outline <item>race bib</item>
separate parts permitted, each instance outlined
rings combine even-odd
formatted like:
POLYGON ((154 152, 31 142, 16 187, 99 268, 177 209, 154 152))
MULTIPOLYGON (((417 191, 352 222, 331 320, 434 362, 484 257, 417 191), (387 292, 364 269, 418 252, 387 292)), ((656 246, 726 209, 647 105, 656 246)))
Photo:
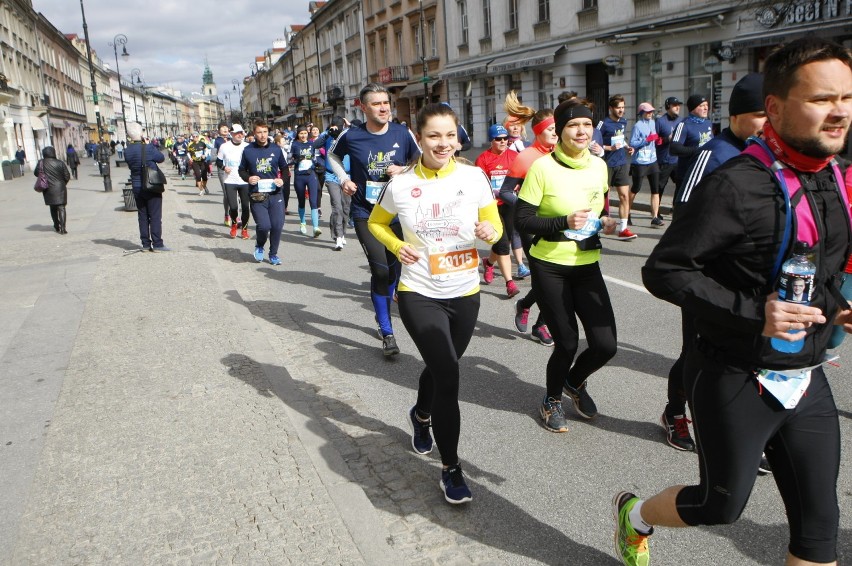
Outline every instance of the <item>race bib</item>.
POLYGON ((492 192, 495 198, 497 198, 506 176, 506 174, 492 174, 490 177, 492 192))
POLYGON ((276 189, 273 179, 260 179, 257 184, 258 192, 265 193, 270 193, 275 191, 276 189))
POLYGON ((612 136, 610 145, 615 149, 618 146, 624 146, 625 140, 625 136, 621 135, 619 136, 612 136))
POLYGON ((298 170, 301 171, 308 171, 312 169, 313 164, 311 160, 300 160, 298 166, 298 170))
POLYGON ((598 216, 592 217, 590 212, 590 216, 582 228, 578 229, 571 229, 563 231, 563 233, 568 239, 576 241, 582 241, 598 233, 602 229, 602 224, 598 216))
POLYGON ((202 151, 196 151, 195 150, 194 155, 196 158, 203 158, 204 154, 204 152, 202 151))
POLYGON ((474 240, 449 246, 430 246, 428 252, 430 272, 433 280, 444 280, 448 278, 468 274, 478 269, 479 259, 474 240))
POLYGON ((809 386, 811 377, 811 369, 803 369, 778 371, 768 370, 759 370, 756 376, 759 383, 777 399, 785 409, 791 409, 795 408, 809 386))
POLYGON ((369 203, 374 204, 377 202, 383 187, 385 183, 381 182, 371 181, 367 181, 365 189, 366 199, 369 203))

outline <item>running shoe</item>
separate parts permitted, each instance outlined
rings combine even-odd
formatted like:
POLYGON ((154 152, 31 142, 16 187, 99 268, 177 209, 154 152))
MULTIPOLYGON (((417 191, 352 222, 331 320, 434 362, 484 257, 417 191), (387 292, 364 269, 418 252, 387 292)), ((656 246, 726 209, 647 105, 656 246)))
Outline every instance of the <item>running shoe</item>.
POLYGON ((627 228, 626 228, 618 233, 617 239, 625 241, 635 239, 637 238, 637 235, 633 233, 627 228))
POLYGON ((459 463, 447 469, 442 470, 442 476, 439 485, 444 494, 446 501, 452 504, 460 504, 469 502, 473 499, 471 492, 465 481, 463 472, 459 463))
POLYGON ((303 235, 307 235, 307 228, 305 223, 300 223, 300 233, 303 235))
POLYGON ((382 336, 382 341, 383 343, 382 348, 383 354, 385 357, 389 357, 400 354, 400 350, 393 334, 382 336))
POLYGON ((658 217, 654 217, 651 221, 651 225, 654 227, 660 227, 664 226, 664 222, 658 217))
POLYGON ((318 238, 322 233, 322 230, 318 227, 314 227, 313 232, 313 236, 314 238, 318 238))
POLYGON ((409 421, 412 431, 412 447, 417 454, 424 455, 431 453, 433 446, 433 441, 430 430, 431 426, 431 418, 426 422, 420 421, 416 415, 416 408, 414 405, 408 412, 409 421))
POLYGON ((226 214, 225 217, 224 223, 225 225, 230 227, 232 224, 232 220, 230 216, 226 214))
POLYGON ((255 247, 254 254, 254 259, 258 262, 263 262, 264 256, 264 249, 260 247, 255 247))
POLYGON ((204 189, 200 189, 199 192, 199 196, 204 196, 204 193, 205 195, 204 189))
POLYGON ((526 333, 528 326, 528 321, 529 317, 530 309, 522 307, 520 300, 515 303, 515 313, 514 322, 517 330, 522 333, 526 333))
POLYGON ((345 236, 342 236, 341 239, 341 243, 344 247, 347 243, 345 236))
POLYGON ((540 343, 545 346, 551 347, 554 345, 554 341, 548 329, 546 324, 541 324, 543 325, 533 327, 531 332, 532 338, 540 343))
POLYGON ((520 291, 514 281, 511 280, 506 282, 506 292, 508 298, 512 298, 520 293, 520 291))
POLYGON ((492 283, 494 279, 494 270, 495 266, 489 262, 486 258, 483 258, 483 276, 484 282, 487 286, 492 283))
POLYGON ((244 228, 243 228, 241 232, 241 238, 244 240, 246 240, 250 238, 248 229, 244 228))
POLYGON ((568 428, 562 407, 562 402, 546 395, 540 407, 540 415, 544 423, 544 427, 549 431, 559 433, 567 432, 568 428))
POLYGON ((277 266, 281 264, 281 262, 280 258, 276 255, 270 255, 269 258, 270 264, 274 266, 277 266))
POLYGON ((662 221, 665 221, 665 219, 662 213, 658 213, 657 218, 658 218, 662 221))
POLYGON ((772 473, 771 467, 766 457, 765 453, 762 453, 758 469, 758 475, 765 475, 772 473))
POLYGON ((646 535, 641 534, 635 530, 630 522, 629 513, 639 500, 633 493, 624 491, 616 494, 613 500, 613 512, 616 524, 614 539, 616 555, 625 566, 650 566, 650 555, 648 547, 648 537, 653 533, 653 529, 646 535))
POLYGON ((683 415, 668 416, 665 411, 660 418, 660 423, 666 433, 667 443, 674 448, 683 451, 695 451, 695 444, 690 435, 688 424, 691 422, 683 415))
POLYGON ((209 195, 210 193, 209 189, 205 186, 203 190, 205 195, 209 195))
POLYGON ((235 223, 231 223, 230 232, 230 236, 232 239, 236 238, 238 231, 238 227, 235 223))
POLYGON ((343 247, 342 240, 343 239, 339 237, 337 238, 336 239, 335 246, 333 249, 336 251, 341 251, 343 247))
POLYGON ((530 275, 530 269, 523 264, 519 264, 516 277, 520 279, 524 279, 530 275))
POLYGON ((576 389, 570 386, 566 381, 563 385, 563 392, 571 399, 578 414, 585 419, 593 419, 598 413, 596 405, 588 393, 586 383, 576 389))

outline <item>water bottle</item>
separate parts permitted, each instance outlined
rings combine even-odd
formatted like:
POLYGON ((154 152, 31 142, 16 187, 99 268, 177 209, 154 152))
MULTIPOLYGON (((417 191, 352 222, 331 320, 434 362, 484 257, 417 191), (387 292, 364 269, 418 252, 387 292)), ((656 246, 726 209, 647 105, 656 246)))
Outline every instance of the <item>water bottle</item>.
MULTIPOLYGON (((805 305, 809 305, 813 287, 816 269, 815 264, 807 257, 811 250, 805 242, 797 241, 793 249, 793 255, 782 264, 778 285, 778 300, 805 305)), ((797 353, 801 351, 804 345, 804 338, 791 342, 771 337, 771 345, 776 351, 786 353, 797 353)), ((792 335, 801 331, 792 329, 787 332, 792 335)))

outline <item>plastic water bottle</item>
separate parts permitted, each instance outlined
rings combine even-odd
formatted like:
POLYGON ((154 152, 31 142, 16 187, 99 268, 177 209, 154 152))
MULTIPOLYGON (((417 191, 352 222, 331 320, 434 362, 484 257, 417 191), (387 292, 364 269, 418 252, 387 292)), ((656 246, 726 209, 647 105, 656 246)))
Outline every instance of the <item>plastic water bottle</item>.
MULTIPOLYGON (((805 242, 797 241, 794 247, 792 256, 783 263, 777 289, 778 293, 778 300, 805 305, 809 305, 817 266, 807 257, 811 250, 805 242)), ((785 353, 797 353, 801 351, 804 345, 804 338, 791 342, 771 337, 771 345, 777 351, 785 353)), ((792 329, 787 332, 792 335, 801 331, 792 329)))

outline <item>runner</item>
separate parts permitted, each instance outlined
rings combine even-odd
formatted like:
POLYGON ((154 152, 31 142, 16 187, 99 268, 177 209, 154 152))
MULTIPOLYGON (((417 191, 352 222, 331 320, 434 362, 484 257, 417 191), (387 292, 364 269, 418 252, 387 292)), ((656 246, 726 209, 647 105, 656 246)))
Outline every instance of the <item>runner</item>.
MULTIPOLYGON (((508 132, 502 125, 496 124, 489 127, 488 133, 491 147, 479 155, 474 164, 482 170, 490 180, 493 194, 497 197, 512 163, 518 155, 515 151, 507 149, 508 143, 508 132)), ((498 198, 497 203, 504 229, 503 233, 499 241, 495 243, 488 258, 483 258, 484 274, 484 284, 492 284, 494 277, 494 265, 498 266, 505 281, 507 297, 512 298, 521 292, 513 280, 511 272, 510 243, 514 232, 513 227, 513 217, 514 209, 510 206, 503 206, 503 201, 498 198)))
POLYGON ((225 173, 224 187, 229 206, 229 214, 230 238, 236 238, 240 226, 242 227, 241 234, 241 239, 249 239, 248 224, 250 207, 249 188, 248 184, 240 177, 238 168, 242 160, 243 151, 247 145, 243 141, 245 132, 240 124, 234 124, 231 133, 231 140, 219 146, 217 157, 217 168, 225 173), (238 221, 237 213, 238 204, 241 208, 241 215, 238 221))
MULTIPOLYGON (((367 221, 382 188, 389 179, 403 170, 405 165, 419 155, 420 151, 413 136, 407 127, 391 123, 390 95, 384 86, 371 82, 361 90, 359 97, 366 122, 360 125, 354 125, 339 135, 332 147, 328 162, 339 179, 344 192, 352 197, 351 212, 356 232, 368 261, 371 273, 371 297, 379 332, 383 343, 382 350, 386 357, 396 355, 400 352, 393 333, 390 310, 400 270, 397 258, 383 246, 368 230, 367 221), (350 157, 350 173, 346 173, 342 165, 342 159, 347 153, 350 157)), ((398 222, 391 225, 401 239, 402 234, 398 222)))
POLYGON ((624 117, 625 101, 623 95, 617 94, 610 97, 608 103, 609 114, 596 126, 602 135, 604 156, 608 169, 608 181, 611 189, 615 189, 619 200, 619 214, 620 224, 618 234, 618 240, 630 241, 638 237, 627 227, 633 223, 630 216, 631 194, 630 196, 629 159, 635 151, 626 141, 627 121, 624 117))
POLYGON ((270 143, 267 124, 263 121, 256 121, 253 130, 255 141, 244 148, 239 168, 239 177, 249 184, 252 214, 256 227, 256 242, 254 257, 256 261, 262 262, 264 257, 264 247, 268 238, 270 244, 268 257, 270 264, 277 266, 281 263, 278 252, 284 221, 284 209, 282 187, 289 185, 289 169, 283 153, 277 145, 270 143))
POLYGON ((629 144, 634 151, 631 162, 630 171, 632 179, 632 185, 629 198, 629 205, 631 209, 636 195, 641 189, 643 178, 648 178, 650 192, 651 223, 651 227, 661 227, 665 224, 659 217, 660 200, 659 177, 659 166, 657 162, 656 143, 659 138, 655 128, 655 122, 653 118, 654 108, 649 102, 642 102, 638 108, 638 116, 631 133, 629 144))
POLYGON ((609 189, 606 163, 588 150, 593 134, 592 111, 586 101, 574 98, 560 104, 554 112, 556 131, 562 135, 552 154, 534 162, 530 167, 518 197, 515 221, 519 231, 536 236, 528 255, 532 272, 532 285, 539 300, 538 304, 552 332, 556 344, 547 366, 547 390, 540 409, 545 428, 553 432, 567 432, 567 427, 561 403, 562 391, 572 399, 576 411, 584 418, 591 419, 597 415, 597 407, 588 392, 587 378, 615 355, 617 345, 614 315, 599 263, 602 245, 598 233, 601 229, 607 234, 613 234, 618 222, 603 214, 603 204, 609 189), (575 358, 579 342, 578 317, 582 323, 589 347, 575 358))
POLYGON ((297 130, 296 139, 291 146, 291 156, 294 167, 295 182, 294 187, 298 201, 298 210, 301 234, 307 235, 307 229, 305 221, 305 204, 307 191, 311 210, 311 218, 313 229, 313 237, 317 238, 322 233, 319 225, 318 196, 320 188, 318 178, 315 169, 315 156, 318 145, 322 145, 325 140, 317 138, 313 141, 308 141, 308 129, 300 126, 297 130))
POLYGON ((190 158, 193 171, 195 177, 196 187, 199 191, 199 197, 210 193, 207 188, 208 169, 206 160, 208 149, 203 137, 200 133, 196 133, 187 147, 187 153, 190 158))
MULTIPOLYGON (((346 244, 345 236, 350 214, 351 197, 343 193, 339 178, 329 168, 326 172, 326 184, 332 207, 332 211, 329 222, 331 236, 335 241, 334 251, 341 251, 346 244)), ((331 147, 337 138, 347 126, 346 120, 341 117, 335 117, 328 129, 328 136, 325 143, 326 156, 330 151, 331 147)), ((345 172, 349 173, 350 158, 344 155, 342 162, 345 172)))
POLYGON ((852 332, 852 310, 837 290, 835 276, 842 268, 851 249, 852 233, 841 172, 832 159, 844 147, 852 111, 852 56, 847 48, 813 35, 794 41, 773 51, 765 61, 763 90, 768 121, 764 127, 765 142, 755 143, 703 180, 687 203, 683 203, 643 269, 643 283, 656 296, 692 311, 699 339, 687 352, 684 373, 697 444, 700 482, 696 485, 670 487, 645 501, 626 491, 614 496, 613 506, 616 517, 616 553, 625 565, 645 565, 649 562, 648 537, 656 526, 679 527, 733 523, 741 514, 750 495, 764 446, 788 517, 790 536, 785 565, 837 564, 838 511, 837 488, 841 443, 837 409, 822 364, 834 322, 852 332), (816 267, 810 305, 781 302, 774 291, 781 262, 788 257, 797 240, 815 246, 816 267), (805 341, 800 353, 782 353, 773 348, 770 340, 805 341), (792 201, 802 190, 807 194, 794 205, 792 201))
MULTIPOLYGON (((552 151, 559 138, 555 131, 555 123, 552 109, 535 110, 520 104, 513 90, 506 98, 504 108, 508 114, 524 124, 528 121, 532 121, 532 127, 535 137, 533 144, 518 155, 512 165, 498 195, 505 205, 513 208, 517 200, 517 193, 520 189, 529 168, 533 162, 552 151)), ((527 330, 530 310, 537 301, 534 287, 527 295, 516 303, 514 322, 518 331, 524 334, 527 330)), ((531 337, 545 346, 553 346, 554 342, 541 312, 531 330, 531 337)), ((532 244, 532 237, 515 228, 521 238, 525 254, 529 259, 529 251, 532 244)))
POLYGON ((188 169, 188 144, 183 135, 179 135, 171 150, 175 158, 175 164, 181 176, 181 180, 185 180, 188 169))
POLYGON ((457 452, 460 433, 459 384, 459 360, 470 342, 477 320, 480 303, 476 238, 493 245, 500 237, 502 230, 489 182, 477 168, 455 162, 453 155, 457 140, 458 118, 448 105, 433 103, 420 110, 417 117, 417 138, 423 150, 423 156, 386 185, 369 219, 369 231, 403 263, 399 289, 399 307, 402 320, 427 365, 420 376, 416 403, 408 412, 408 420, 413 429, 412 446, 417 454, 429 454, 434 446, 429 429, 433 427, 442 462, 440 486, 448 503, 459 504, 471 501, 471 492, 465 481, 457 452), (395 221, 401 223, 403 238, 390 223, 395 221))

